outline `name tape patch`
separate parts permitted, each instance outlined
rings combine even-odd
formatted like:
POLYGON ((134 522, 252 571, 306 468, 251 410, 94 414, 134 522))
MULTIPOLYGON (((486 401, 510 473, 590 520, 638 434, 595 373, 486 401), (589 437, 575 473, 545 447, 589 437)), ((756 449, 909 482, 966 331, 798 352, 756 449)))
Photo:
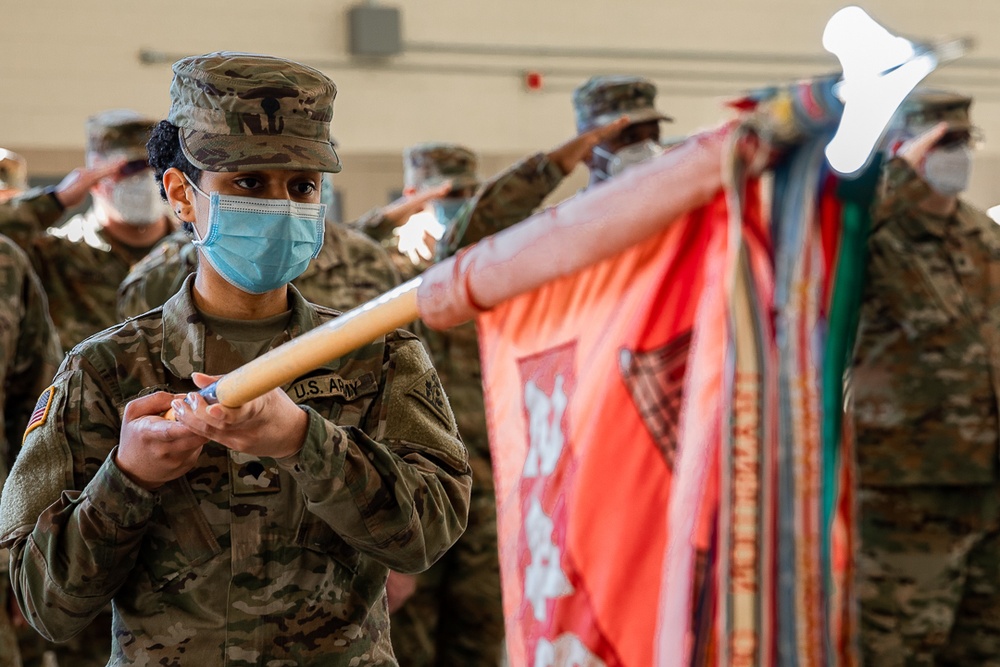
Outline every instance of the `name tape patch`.
POLYGON ((374 374, 369 372, 352 379, 347 379, 335 374, 314 377, 298 381, 286 392, 294 401, 299 402, 309 399, 325 397, 341 397, 348 401, 352 401, 362 396, 377 393, 377 386, 374 374))

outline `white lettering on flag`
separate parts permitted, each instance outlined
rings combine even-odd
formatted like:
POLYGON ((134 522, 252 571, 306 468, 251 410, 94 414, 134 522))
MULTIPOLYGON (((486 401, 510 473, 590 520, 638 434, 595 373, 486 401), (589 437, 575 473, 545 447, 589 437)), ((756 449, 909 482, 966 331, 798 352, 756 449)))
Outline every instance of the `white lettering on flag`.
POLYGON ((561 567, 559 547, 552 540, 553 522, 544 512, 537 498, 531 498, 529 511, 525 519, 525 530, 531 555, 531 561, 525 569, 524 584, 524 597, 528 599, 532 607, 535 618, 541 622, 547 619, 547 603, 549 599, 571 594, 574 590, 561 567))
POLYGON ((565 443, 565 437, 562 431, 562 420, 568 401, 563 389, 563 377, 557 374, 552 396, 548 395, 532 381, 527 382, 524 389, 524 401, 529 414, 529 448, 523 472, 523 478, 532 478, 540 475, 547 476, 554 472, 565 443))

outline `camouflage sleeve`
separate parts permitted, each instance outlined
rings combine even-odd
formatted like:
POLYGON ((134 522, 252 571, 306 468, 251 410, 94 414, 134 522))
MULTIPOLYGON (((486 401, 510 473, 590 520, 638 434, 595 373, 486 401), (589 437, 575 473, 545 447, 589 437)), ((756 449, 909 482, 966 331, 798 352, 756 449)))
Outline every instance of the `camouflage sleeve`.
POLYGON ((187 276, 197 268, 197 250, 189 243, 189 238, 184 232, 176 232, 169 236, 156 248, 134 266, 118 288, 117 295, 116 314, 120 321, 137 316, 162 305, 179 290, 187 276))
MULTIPOLYGON (((0 238, 0 399, 0 421, 3 425, 3 431, 0 435, 0 495, 2 495, 6 477, 19 451, 22 435, 36 399, 51 379, 60 360, 61 352, 49 315, 45 296, 37 277, 31 269, 26 254, 4 238, 0 238)), ((0 549, 0 591, 5 595, 9 556, 6 549, 0 549)))
POLYGON ((0 545, 10 548, 11 581, 16 599, 31 625, 50 641, 65 641, 84 629, 112 598, 135 566, 138 550, 156 504, 154 495, 131 482, 114 463, 115 448, 121 427, 117 409, 92 373, 81 369, 79 364, 69 363, 42 396, 28 429, 22 451, 11 472, 8 488, 0 501, 0 545), (87 451, 111 451, 102 462, 84 459, 84 432, 87 439, 87 451), (92 476, 73 463, 94 466, 92 476))
POLYGON ((309 410, 308 435, 300 453, 277 462, 296 478, 305 497, 308 509, 327 523, 353 547, 401 573, 415 573, 427 569, 459 538, 466 526, 470 502, 471 476, 467 452, 459 437, 455 420, 438 378, 423 347, 413 335, 399 331, 387 338, 387 357, 383 366, 383 385, 378 399, 371 409, 366 428, 340 427, 309 410))
POLYGON ((355 221, 349 224, 350 226, 365 234, 370 238, 383 245, 393 239, 392 232, 397 225, 385 216, 381 207, 376 207, 367 212, 355 221))
POLYGON ((55 224, 65 211, 56 199, 51 189, 34 188, 0 205, 0 233, 10 237, 17 245, 27 250, 36 238, 44 234, 46 229, 55 224))
POLYGON ((566 177, 561 169, 543 153, 538 153, 523 160, 491 179, 480 187, 473 199, 462 209, 436 248, 437 261, 452 255, 463 247, 477 242, 485 237, 503 230, 527 218, 560 183, 566 177))
POLYGON ((896 157, 886 163, 883 173, 883 180, 880 187, 880 193, 875 203, 873 219, 873 228, 890 218, 908 215, 930 192, 930 187, 910 165, 903 158, 896 157))
POLYGON ((6 293, 16 288, 16 303, 7 304, 6 315, 18 317, 13 326, 17 334, 14 351, 5 381, 7 395, 3 406, 6 437, 9 449, 5 454, 8 469, 17 455, 27 421, 36 400, 51 380, 62 358, 62 350, 49 314, 46 296, 37 275, 31 270, 29 262, 23 252, 10 245, 2 244, 0 248, 0 291, 6 293))

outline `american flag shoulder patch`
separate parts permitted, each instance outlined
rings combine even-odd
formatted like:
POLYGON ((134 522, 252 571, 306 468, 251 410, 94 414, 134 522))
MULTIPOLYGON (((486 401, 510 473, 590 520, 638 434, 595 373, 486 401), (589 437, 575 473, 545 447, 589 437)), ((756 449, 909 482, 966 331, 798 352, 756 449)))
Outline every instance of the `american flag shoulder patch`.
POLYGON ((29 433, 36 428, 45 424, 49 413, 54 393, 54 386, 50 386, 42 392, 35 406, 27 425, 22 443, 29 433))

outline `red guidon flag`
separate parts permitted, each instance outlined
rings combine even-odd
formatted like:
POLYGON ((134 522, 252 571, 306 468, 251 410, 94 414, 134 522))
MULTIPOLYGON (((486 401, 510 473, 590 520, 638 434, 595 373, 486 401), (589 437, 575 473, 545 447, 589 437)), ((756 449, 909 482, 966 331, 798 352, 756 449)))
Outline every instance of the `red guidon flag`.
MULTIPOLYGON (((657 641, 663 614, 669 520, 679 512, 669 507, 681 431, 718 438, 725 338, 724 280, 727 222, 725 199, 720 193, 712 202, 672 222, 664 219, 662 232, 612 258, 499 305, 478 317, 487 412, 497 488, 501 562, 509 658, 512 665, 652 665, 665 658, 657 641), (704 360, 703 368, 687 368, 704 360)), ((700 514, 702 488, 698 489, 682 528, 696 548, 706 543, 712 521, 700 514)), ((696 584, 691 581, 681 607, 690 615, 696 584)), ((696 575, 698 563, 685 562, 696 575)))

